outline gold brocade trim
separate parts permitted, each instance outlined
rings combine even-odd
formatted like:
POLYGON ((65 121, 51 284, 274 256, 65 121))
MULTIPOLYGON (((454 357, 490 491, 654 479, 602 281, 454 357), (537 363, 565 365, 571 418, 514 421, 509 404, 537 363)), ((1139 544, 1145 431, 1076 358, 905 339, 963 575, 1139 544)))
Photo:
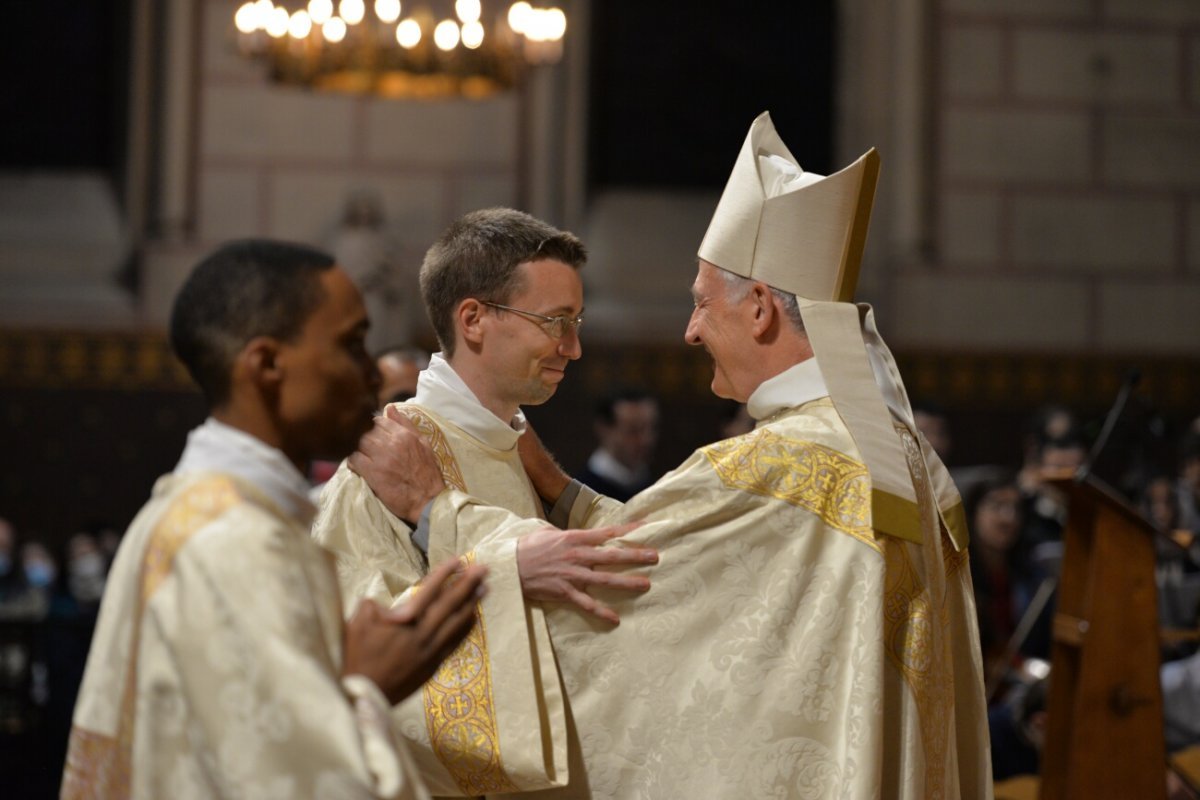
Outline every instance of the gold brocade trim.
POLYGON ((68 751, 61 790, 61 800, 74 800, 78 798, 101 798, 115 800, 130 797, 130 783, 128 749, 123 755, 121 742, 115 737, 106 736, 77 726, 72 726, 69 739, 68 751))
POLYGON ((889 659, 902 674, 914 697, 923 742, 926 797, 935 800, 944 798, 945 755, 947 747, 953 698, 951 692, 952 676, 946 674, 949 656, 947 639, 944 633, 948 624, 944 609, 933 609, 929 591, 921 582, 909 559, 908 548, 902 541, 885 540, 884 552, 887 574, 884 600, 885 644, 889 659))
MULTIPOLYGON (((943 551, 940 556, 931 552, 933 540, 918 546, 896 540, 885 540, 885 584, 884 607, 885 647, 889 658, 903 676, 915 699, 924 752, 925 796, 931 800, 945 800, 945 755, 948 748, 953 708, 953 673, 951 663, 948 614, 943 602, 935 605, 934 597, 946 598, 945 579, 932 567, 940 561, 950 564, 945 555, 946 546, 951 544, 944 531, 937 541, 943 551), (925 572, 935 584, 927 586, 912 563, 910 553, 917 553, 925 557, 925 572)), ((935 523, 942 528, 929 485, 925 464, 916 440, 909 429, 896 425, 905 448, 924 527, 928 530, 935 523)))
MULTIPOLYGON (((475 612, 475 624, 466 638, 442 664, 423 688, 426 724, 434 752, 464 794, 469 796, 520 790, 504 771, 495 712, 486 630, 481 607, 478 603, 475 612)), ((409 418, 422 436, 431 445, 446 484, 466 492, 466 485, 448 441, 438 425, 425 411, 410 405, 402 405, 397 408, 409 418)), ((461 557, 468 565, 474 561, 474 553, 469 553, 461 557)))
POLYGON ((948 534, 953 543, 954 548, 959 551, 965 551, 969 543, 969 528, 966 518, 964 505, 961 500, 949 508, 942 511, 942 516, 946 525, 948 534))
POLYGON ((445 484, 463 491, 467 491, 464 479, 448 441, 438 425, 426 412, 412 405, 403 404, 395 407, 408 418, 430 445, 439 464, 445 484))
POLYGON ((869 476, 865 465, 833 449, 811 442, 785 437, 764 428, 748 434, 719 442, 701 450, 726 486, 760 496, 776 498, 814 513, 828 525, 880 551, 879 545, 870 524, 871 497, 869 476))
POLYGON ((150 536, 143 558, 141 581, 140 612, 171 571, 176 555, 192 535, 236 505, 245 501, 230 479, 218 476, 202 480, 190 487, 173 503, 160 520, 150 536))
POLYGON ((922 542, 922 527, 919 511, 916 503, 874 487, 871 492, 872 500, 872 526, 876 532, 889 535, 918 544, 922 542))
POLYGON ((942 534, 942 553, 944 562, 945 574, 947 581, 959 571, 968 562, 968 549, 958 550, 949 535, 948 536, 944 528, 942 534))
MULTIPOLYGON (((464 641, 439 667, 435 674, 423 687, 427 728, 434 751, 464 795, 471 796, 520 790, 504 771, 494 704, 486 630, 483 616, 477 604, 475 625, 464 641)), ((474 553, 461 557, 468 566, 474 561, 474 553)))
POLYGON ((176 554, 192 535, 242 500, 232 482, 223 476, 200 481, 186 489, 168 508, 150 535, 143 555, 136 610, 116 736, 110 737, 76 726, 72 728, 61 796, 63 800, 79 798, 101 798, 112 800, 129 797, 131 789, 131 764, 137 688, 137 656, 146 604, 169 574, 176 554))

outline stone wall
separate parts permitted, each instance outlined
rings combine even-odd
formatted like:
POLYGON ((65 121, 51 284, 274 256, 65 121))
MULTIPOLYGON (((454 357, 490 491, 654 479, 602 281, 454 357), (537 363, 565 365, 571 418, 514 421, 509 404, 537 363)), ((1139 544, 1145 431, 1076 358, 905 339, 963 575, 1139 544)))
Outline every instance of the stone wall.
POLYGON ((934 158, 932 254, 923 263, 900 265, 893 280, 893 344, 912 349, 1080 351, 1195 354, 1200 336, 1200 4, 1186 0, 941 0, 929 38, 937 54, 930 109, 934 158))

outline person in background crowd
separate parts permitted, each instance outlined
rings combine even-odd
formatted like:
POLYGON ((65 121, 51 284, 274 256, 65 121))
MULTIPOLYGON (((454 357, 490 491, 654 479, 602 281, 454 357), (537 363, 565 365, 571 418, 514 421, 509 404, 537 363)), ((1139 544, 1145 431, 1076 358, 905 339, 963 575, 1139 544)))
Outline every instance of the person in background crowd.
POLYGON ((913 404, 912 410, 915 424, 944 463, 949 463, 953 445, 952 433, 949 418, 945 410, 937 404, 927 401, 918 401, 913 404))
POLYGON ((0 517, 0 603, 4 603, 12 595, 18 593, 20 588, 19 572, 16 568, 17 538, 16 531, 9 521, 0 517))
POLYGON ((1042 468, 1043 449, 1046 442, 1060 439, 1074 433, 1077 426, 1074 414, 1064 406, 1057 404, 1047 404, 1036 410, 1028 420, 1022 440, 1022 464, 1018 474, 1018 483, 1023 493, 1028 496, 1036 493, 1041 484, 1040 476, 1042 468))
POLYGON ((20 562, 20 541, 15 527, 5 519, 0 518, 0 619, 16 620, 40 619, 45 613, 45 607, 38 592, 32 591, 20 562))
POLYGON ((1190 426, 1181 443, 1178 477, 1176 484, 1176 490, 1179 509, 1179 526, 1196 534, 1200 534, 1200 418, 1190 426))
POLYGON ((1004 700, 989 711, 989 730, 991 734, 993 777, 996 782, 1020 775, 1038 775, 1040 770, 1040 756, 1044 746, 1047 716, 1046 707, 1048 679, 1042 678, 1019 684, 1004 700))
POLYGON ((429 356, 424 350, 414 347, 389 347, 376 356, 376 365, 381 375, 381 383, 378 393, 380 409, 391 403, 409 400, 416 395, 419 373, 429 366, 429 356))
POLYGON ((106 560, 95 537, 91 533, 80 532, 68 539, 66 573, 68 590, 71 596, 78 604, 81 610, 96 610, 103 594, 107 572, 106 560))
POLYGON ((659 404, 654 396, 641 389, 628 388, 615 391, 602 398, 595 407, 594 429, 599 445, 577 477, 580 482, 599 493, 620 501, 625 501, 653 483, 655 476, 651 474, 650 465, 658 439, 659 404))
MULTIPOLYGON (((1138 506, 1143 516, 1155 526, 1156 573, 1159 601, 1159 623, 1161 627, 1183 630, 1195 628, 1200 604, 1200 544, 1179 538, 1177 534, 1188 532, 1179 530, 1180 511, 1177 492, 1177 483, 1164 474, 1151 479, 1142 492, 1138 506)), ((1176 658, 1190 653, 1194 647, 1176 645, 1169 647, 1164 644, 1164 658, 1176 658)))
POLYGON ((748 433, 755 429, 755 420, 749 413, 746 404, 731 400, 727 400, 722 403, 719 430, 720 439, 728 439, 748 433))
POLYGON ((43 599, 47 610, 54 593, 58 576, 58 565, 49 549, 41 541, 28 541, 21 548, 22 569, 26 582, 30 589, 43 599))
POLYGON ((121 532, 107 523, 101 523, 93 526, 93 534, 105 561, 106 570, 111 566, 121 541, 121 532))
MULTIPOLYGON (((966 494, 964 505, 972 536, 970 564, 986 675, 990 675, 1011 665, 1002 663, 1007 645, 1044 576, 1030 560, 1028 542, 1024 539, 1022 498, 1014 475, 1006 470, 996 468, 989 477, 979 480, 966 494)), ((1045 657, 1048 649, 1047 624, 1038 627, 1022 649, 1021 653, 1045 657)), ((1041 616, 1048 621, 1048 611, 1041 616)))
POLYGON ((1061 541, 1067 513, 1067 498, 1061 490, 1049 484, 1043 477, 1047 474, 1071 474, 1083 465, 1087 456, 1087 448, 1081 436, 1074 430, 1061 436, 1044 440, 1039 450, 1038 470, 1023 469, 1018 478, 1020 488, 1025 494, 1025 518, 1028 537, 1032 545, 1061 541))
POLYGON ((1163 474, 1150 479, 1143 489, 1139 501, 1139 510, 1160 531, 1169 532, 1180 527, 1181 513, 1176 483, 1163 474))

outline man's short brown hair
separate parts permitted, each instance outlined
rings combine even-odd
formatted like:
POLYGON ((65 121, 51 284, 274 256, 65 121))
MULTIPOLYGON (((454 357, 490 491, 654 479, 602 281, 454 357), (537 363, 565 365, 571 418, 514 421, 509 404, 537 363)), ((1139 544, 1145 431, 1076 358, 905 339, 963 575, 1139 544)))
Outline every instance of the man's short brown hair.
POLYGON ((420 273, 420 287, 424 303, 442 349, 447 357, 453 355, 455 344, 454 311, 463 300, 473 298, 485 302, 506 303, 521 287, 516 267, 525 262, 546 259, 558 260, 579 270, 586 261, 586 249, 579 239, 525 213, 507 208, 490 208, 469 213, 452 223, 427 252, 420 273))

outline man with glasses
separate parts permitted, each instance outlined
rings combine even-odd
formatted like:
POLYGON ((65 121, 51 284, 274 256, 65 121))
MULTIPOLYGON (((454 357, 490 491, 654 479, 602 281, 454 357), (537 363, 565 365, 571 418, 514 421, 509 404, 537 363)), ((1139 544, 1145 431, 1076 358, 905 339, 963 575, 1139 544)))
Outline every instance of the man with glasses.
MULTIPOLYGON (((425 574, 428 564, 459 555, 491 567, 490 593, 478 607, 481 624, 414 701, 398 709, 402 728, 425 748, 422 770, 434 794, 535 790, 561 784, 566 768, 565 746, 543 756, 541 746, 530 748, 531 759, 500 762, 498 746, 502 722, 534 742, 563 740, 565 717, 554 659, 540 606, 525 607, 525 599, 572 603, 612 625, 618 621, 614 612, 591 597, 587 590, 594 587, 640 592, 650 588, 645 576, 596 571, 597 566, 653 564, 658 558, 651 548, 598 548, 631 526, 572 532, 545 526, 523 537, 444 538, 437 532, 453 529, 419 520, 420 508, 395 515, 351 468, 370 454, 353 457, 327 485, 314 537, 336 553, 346 607, 366 596, 390 606, 425 574), (500 654, 520 665, 505 675, 505 702, 491 692, 492 656, 500 654), (438 712, 425 721, 427 708, 438 712)), ((451 225, 427 253, 419 276, 423 298, 442 349, 420 375, 415 399, 388 406, 376 424, 378 433, 413 425, 434 448, 442 481, 523 517, 543 518, 543 507, 522 466, 517 444, 526 428, 522 405, 545 403, 554 394, 570 363, 581 356, 582 285, 578 272, 587 258, 583 244, 573 235, 512 209, 494 208, 469 213, 451 225)), ((565 500, 550 515, 564 522, 573 507, 565 500)))

